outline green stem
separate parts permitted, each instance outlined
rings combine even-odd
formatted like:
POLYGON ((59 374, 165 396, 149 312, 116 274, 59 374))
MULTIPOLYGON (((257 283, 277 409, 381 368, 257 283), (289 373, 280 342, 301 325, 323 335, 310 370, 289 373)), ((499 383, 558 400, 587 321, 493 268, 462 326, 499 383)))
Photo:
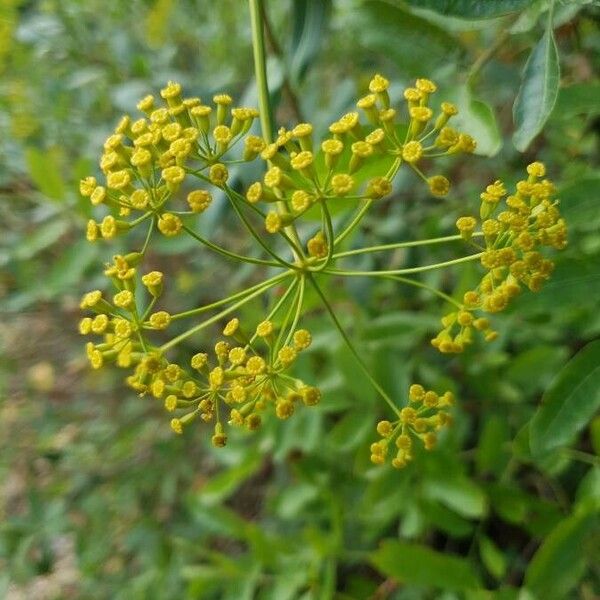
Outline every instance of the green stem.
POLYGON ((334 247, 339 245, 346 237, 351 234, 353 230, 357 227, 366 213, 369 209, 374 200, 370 199, 367 199, 361 208, 360 207, 352 220, 342 232, 336 238, 334 243, 334 247))
POLYGON ((291 340, 300 318, 303 306, 304 301, 305 287, 305 279, 303 276, 300 280, 300 285, 298 295, 296 301, 297 302, 294 317, 289 332, 287 336, 284 344, 287 345, 289 344, 291 340))
POLYGON ((244 297, 260 289, 267 289, 292 274, 289 271, 288 272, 280 274, 253 286, 207 305, 172 315, 171 318, 172 321, 197 315, 244 297))
POLYGON ((326 201, 320 201, 321 209, 327 236, 328 252, 325 261, 319 266, 318 270, 323 270, 330 264, 333 257, 333 253, 335 240, 335 235, 331 215, 326 205, 326 201))
POLYGON ((192 237, 204 245, 216 252, 222 255, 232 259, 247 263, 274 266, 281 266, 277 263, 272 261, 243 256, 229 251, 201 237, 188 227, 183 224, 183 229, 192 237))
POLYGON ((452 304, 459 309, 463 309, 462 305, 450 296, 428 285, 418 281, 411 279, 393 275, 383 275, 382 278, 397 281, 405 284, 424 289, 434 294, 452 304))
POLYGON ((236 303, 205 321, 183 333, 164 344, 160 347, 160 351, 163 352, 174 346, 208 326, 234 311, 251 300, 265 292, 269 288, 265 287, 257 290, 236 303))
MULTIPOLYGON (((265 319, 267 321, 272 320, 277 313, 284 304, 288 297, 294 290, 298 284, 298 279, 295 279, 277 302, 275 306, 271 310, 265 319)), ((251 347, 254 342, 259 335, 255 332, 247 344, 247 347, 251 347)))
MULTIPOLYGON (((267 77, 264 35, 264 26, 262 18, 262 0, 249 0, 249 5, 251 21, 252 41, 256 82, 259 104, 261 127, 263 137, 268 144, 273 143, 273 123, 267 77)), ((293 224, 284 228, 287 235, 294 241, 294 246, 302 248, 296 228, 293 224)), ((279 201, 276 206, 280 213, 287 212, 284 201, 279 201)), ((302 252, 295 257, 302 258, 302 252)))
POLYGON ((273 132, 271 108, 269 96, 266 67, 266 60, 264 38, 264 28, 262 18, 262 0, 249 0, 249 5, 251 21, 253 53, 254 59, 254 65, 259 105, 262 134, 267 144, 273 143, 273 132))
MULTIPOLYGON (((437 244, 454 241, 458 241, 463 239, 461 234, 456 235, 405 242, 394 243, 351 250, 334 254, 332 258, 336 259, 344 257, 366 253, 405 248, 437 244)), ((483 233, 479 232, 473 233, 473 237, 479 237, 483 236, 483 233)))
POLYGON ((308 273, 307 277, 317 293, 328 312, 335 326, 345 342, 362 370, 374 388, 390 407, 396 415, 400 416, 400 411, 389 396, 377 381, 372 376, 367 366, 358 352, 353 345, 349 337, 343 328, 336 315, 335 312, 317 283, 312 273, 308 273))
POLYGON ((375 277, 387 275, 399 275, 424 272, 467 262, 479 259, 483 253, 478 253, 469 256, 424 266, 404 269, 380 271, 347 271, 331 269, 326 269, 322 271, 325 273, 343 276, 358 276, 375 277))
POLYGON ((275 253, 262 239, 255 230, 252 225, 243 213, 233 196, 231 188, 225 186, 225 191, 235 212, 250 234, 268 254, 274 258, 280 265, 289 269, 297 269, 294 265, 287 262, 275 253))

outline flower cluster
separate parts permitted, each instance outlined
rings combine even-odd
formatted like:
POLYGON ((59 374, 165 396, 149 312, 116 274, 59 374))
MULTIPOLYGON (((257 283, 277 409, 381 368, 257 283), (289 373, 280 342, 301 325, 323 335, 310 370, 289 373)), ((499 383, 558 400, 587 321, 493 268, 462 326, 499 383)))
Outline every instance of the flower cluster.
POLYGON ((207 353, 200 352, 193 355, 187 368, 168 361, 159 347, 152 345, 142 334, 143 330, 165 330, 171 322, 171 315, 165 311, 150 312, 162 289, 164 275, 156 270, 141 277, 151 299, 144 313, 138 312, 133 287, 135 269, 125 257, 117 256, 107 271, 119 289, 109 301, 97 290, 86 293, 80 303, 80 308, 97 313, 92 317, 84 317, 79 324, 80 334, 101 336, 101 343, 88 342, 86 350, 92 368, 97 369, 112 361, 119 367, 134 370, 125 380, 136 392, 163 399, 166 411, 183 413, 171 420, 171 428, 181 434, 184 426, 199 417, 205 422, 215 422, 214 445, 224 446, 226 439, 219 409, 223 405, 229 409, 228 424, 255 430, 260 426, 262 413, 272 406, 277 417, 284 420, 292 415, 298 402, 310 407, 318 404, 321 394, 318 388, 307 385, 286 373, 301 352, 309 347, 312 341, 311 334, 305 329, 290 329, 285 338, 270 320, 261 321, 252 336, 247 334, 237 318, 229 319, 222 333, 236 344, 223 340, 216 343, 212 363, 207 353), (260 344, 267 350, 261 354, 260 344))
MULTIPOLYGON (((408 123, 399 122, 400 113, 391 106, 388 91, 389 81, 377 74, 371 81, 369 87, 370 93, 359 100, 356 105, 368 122, 361 122, 359 111, 346 113, 329 126, 329 136, 316 146, 313 136, 313 126, 309 123, 301 123, 289 130, 281 128, 275 141, 264 148, 259 156, 269 164, 263 180, 254 183, 247 189, 246 198, 249 203, 278 203, 277 209, 270 210, 265 216, 265 230, 274 235, 297 220, 315 205, 336 198, 345 198, 349 200, 380 199, 390 194, 395 173, 394 159, 407 165, 426 182, 433 196, 442 197, 449 193, 450 183, 443 175, 425 176, 418 165, 426 159, 463 152, 472 153, 477 145, 470 135, 458 132, 447 125, 450 118, 458 113, 457 107, 448 102, 442 102, 437 116, 429 106, 430 98, 437 88, 429 79, 417 79, 414 87, 407 89, 404 94, 408 123), (381 165, 379 175, 369 176, 373 164, 381 165)), ((325 258, 334 241, 328 238, 328 228, 324 227, 306 243, 307 254, 314 258, 325 258)))
MULTIPOLYGON (((158 106, 154 97, 148 94, 136 106, 145 116, 135 120, 125 115, 104 144, 104 152, 100 160, 100 167, 106 181, 101 184, 91 175, 80 182, 80 194, 89 198, 92 205, 104 205, 111 211, 100 223, 90 219, 87 226, 87 239, 92 242, 101 237, 108 240, 138 225, 152 215, 159 231, 169 238, 182 232, 183 221, 170 204, 188 174, 193 173, 208 184, 218 187, 224 186, 229 178, 225 156, 231 148, 244 138, 244 160, 253 160, 264 146, 263 139, 247 134, 259 112, 252 108, 232 107, 232 98, 226 94, 215 94, 212 106, 203 104, 199 97, 183 98, 180 84, 170 82, 161 92, 163 104, 158 106), (138 216, 130 221, 125 219, 131 215, 138 216)), ((212 196, 207 189, 192 189, 187 195, 187 211, 181 214, 201 213, 211 204, 212 196)))
MULTIPOLYGON (((458 111, 452 103, 433 101, 437 85, 424 78, 405 90, 402 109, 394 108, 388 93, 389 81, 376 74, 369 83, 369 93, 356 102, 356 111, 346 113, 329 126, 325 139, 317 141, 310 122, 280 129, 273 141, 266 126, 264 139, 250 132, 258 113, 255 109, 235 107, 228 94, 216 94, 209 105, 196 98, 183 98, 180 84, 170 82, 160 93, 160 102, 148 95, 138 103, 142 118, 123 117, 106 141, 99 166, 104 180, 91 176, 81 180, 80 191, 104 217, 87 222, 87 239, 93 241, 124 236, 146 222, 145 240, 141 249, 113 257, 104 270, 115 291, 93 290, 83 297, 80 308, 94 314, 79 321, 80 334, 98 336, 85 347, 93 369, 111 363, 130 372, 125 380, 137 393, 160 399, 171 416, 171 428, 179 434, 193 421, 213 422, 212 444, 223 447, 227 439, 226 426, 255 430, 270 412, 282 420, 291 416, 299 405, 317 405, 321 392, 290 374, 298 355, 312 343, 310 334, 299 326, 305 308, 306 288, 312 289, 376 389, 398 417, 395 422, 381 421, 377 429, 382 439, 371 446, 373 463, 383 463, 391 442, 398 448, 392 464, 400 468, 412 459, 413 441, 420 440, 428 450, 436 444, 436 431, 451 422, 446 410, 454 401, 449 391, 441 396, 413 384, 408 405, 401 410, 372 377, 320 286, 321 277, 378 276, 426 289, 455 303, 457 309, 443 318, 443 329, 432 342, 443 353, 462 351, 477 330, 490 340, 497 336, 484 313, 500 312, 524 286, 536 292, 552 272, 552 262, 541 254, 542 247, 562 248, 566 243, 566 226, 553 199, 554 191, 540 162, 528 166, 528 179, 517 184, 515 193, 509 197, 502 182, 492 183, 481 196, 480 217, 462 216, 457 220, 459 235, 341 251, 372 205, 392 193, 393 182, 402 167, 413 171, 439 199, 449 194, 450 181, 430 168, 434 158, 475 151, 474 138, 448 124, 458 111), (144 267, 154 232, 169 237, 186 234, 219 257, 274 269, 276 274, 225 297, 173 314, 159 306, 166 278, 162 272, 144 267), (412 246, 466 240, 468 255, 443 263, 394 270, 354 271, 335 267, 350 256, 412 246), (226 198, 239 222, 256 243, 260 255, 239 254, 196 232, 196 217, 210 206, 216 189, 226 198), (467 292, 462 303, 406 275, 478 259, 487 271, 476 288, 467 292), (167 356, 180 343, 221 324, 224 340, 204 339, 198 347, 215 349, 210 355, 202 351, 173 363, 167 356), (229 179, 229 165, 258 159, 264 163, 264 177, 241 190, 229 179), (269 310, 257 327, 247 331, 236 316, 247 302, 268 298, 269 310), (320 225, 315 224, 313 208, 321 213, 320 225)), ((210 294, 220 290, 217 284, 203 291, 210 294)))
POLYGON ((371 461, 376 464, 383 464, 390 450, 390 446, 394 446, 396 454, 391 463, 393 467, 399 469, 405 467, 413 458, 414 441, 420 442, 426 450, 432 450, 437 442, 437 432, 451 423, 451 417, 446 409, 454 404, 454 395, 448 391, 441 396, 430 390, 426 391, 422 385, 412 384, 409 390, 409 405, 401 409, 398 413, 398 419, 393 422, 386 420, 380 421, 377 425, 377 432, 382 439, 370 445, 371 461))
POLYGON ((560 215, 555 187, 549 179, 542 179, 545 175, 545 167, 541 162, 534 162, 527 167, 528 179, 517 182, 514 194, 509 195, 501 180, 490 184, 482 194, 479 219, 473 216, 462 216, 457 220, 456 225, 462 237, 480 250, 480 261, 486 272, 475 289, 467 291, 464 295, 462 308, 445 315, 442 320, 443 329, 431 342, 443 353, 461 352, 472 340, 472 330, 481 331, 487 341, 495 340, 497 334, 490 326, 489 319, 485 317, 475 318, 473 312, 496 313, 505 309, 524 287, 534 292, 538 292, 554 270, 553 260, 544 257, 540 250, 545 247, 563 249, 567 243, 567 230, 565 221, 560 215), (485 247, 475 242, 478 238, 483 238, 485 247))

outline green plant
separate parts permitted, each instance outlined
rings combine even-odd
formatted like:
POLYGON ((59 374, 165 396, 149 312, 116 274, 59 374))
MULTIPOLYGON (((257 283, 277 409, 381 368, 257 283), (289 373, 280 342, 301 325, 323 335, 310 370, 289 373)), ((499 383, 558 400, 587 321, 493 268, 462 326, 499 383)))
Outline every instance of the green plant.
POLYGON ((545 178, 545 166, 534 162, 527 168, 528 178, 519 182, 509 197, 502 181, 495 181, 481 194, 480 223, 474 216, 459 216, 455 235, 340 251, 373 205, 391 194, 393 181, 404 164, 425 181, 434 197, 445 197, 451 184, 443 175, 426 176, 419 165, 425 160, 475 151, 475 139, 447 125, 458 110, 452 103, 442 102, 436 117, 430 105, 437 86, 426 78, 404 91, 409 123, 399 123, 388 92, 389 82, 379 74, 370 79, 369 94, 356 103, 369 122, 361 123, 358 112, 347 113, 329 126, 330 137, 315 145, 311 123, 302 123, 273 135, 260 4, 250 1, 254 52, 260 109, 231 108, 231 96, 216 94, 213 109, 198 98, 183 98, 181 85, 172 82, 160 92, 165 104, 158 108, 152 95, 137 104, 146 117, 133 121, 126 115, 106 142, 100 164, 107 182, 99 186, 94 176, 81 180, 81 194, 118 212, 88 223, 87 238, 109 240, 147 224, 147 233, 141 251, 116 256, 105 272, 118 291, 109 301, 99 289, 85 294, 80 307, 99 313, 80 322, 80 333, 105 336, 101 344, 87 343, 88 358, 95 369, 112 360, 120 367, 135 369, 126 382, 138 392, 164 399, 166 410, 179 413, 170 422, 176 434, 195 419, 214 423, 213 445, 226 445, 225 424, 257 429, 270 406, 282 420, 291 416, 299 402, 311 407, 320 401, 320 389, 289 375, 287 370, 311 343, 310 332, 299 328, 307 286, 315 292, 362 370, 393 412, 392 419, 379 422, 378 431, 382 439, 371 446, 371 461, 382 464, 392 442, 397 448, 392 464, 399 469, 413 458, 413 440, 420 440, 428 451, 436 445, 438 431, 451 421, 447 410, 455 401, 450 391, 440 395, 415 383, 409 391, 410 406, 400 407, 371 374, 360 351, 355 348, 317 279, 324 277, 380 277, 427 289, 452 304, 454 309, 441 320, 443 328, 431 343, 443 353, 462 352, 472 341, 473 331, 481 331, 488 342, 497 338, 488 319, 476 313, 500 313, 524 286, 538 292, 553 270, 553 263, 538 251, 545 246, 561 249, 566 245, 566 225, 559 212, 553 184, 545 178), (209 304, 173 314, 163 310, 152 312, 163 291, 163 273, 155 270, 142 276, 145 299, 135 281, 154 230, 169 238, 184 233, 218 254, 240 262, 280 270, 278 274, 209 304), (249 235, 267 258, 237 254, 203 237, 185 223, 185 218, 202 213, 210 206, 215 189, 223 192, 249 235), (477 251, 442 263, 396 269, 364 271, 339 268, 338 263, 348 257, 403 248, 461 241, 477 251), (283 286, 265 319, 253 328, 234 316, 221 332, 238 344, 221 341, 214 346, 214 361, 204 352, 196 352, 190 359, 191 370, 167 359, 167 351, 242 308, 246 303, 283 286), (463 264, 479 260, 487 273, 460 301, 407 275, 463 264), (268 166, 262 182, 254 182, 243 196, 230 185, 228 167, 260 157, 268 166), (216 313, 158 346, 147 334, 217 309, 216 313), (288 256, 257 231, 250 214, 262 220, 266 232, 286 242, 288 256), (178 210, 178 194, 192 178, 210 188, 192 189, 187 195, 188 211, 178 210), (303 220, 317 209, 322 223, 315 231, 309 222, 308 235, 303 220), (263 137, 248 134, 260 113, 263 137), (229 154, 238 142, 245 144, 241 160, 229 154), (265 214, 258 206, 259 202, 275 207, 265 214), (355 207, 349 219, 345 213, 355 207))

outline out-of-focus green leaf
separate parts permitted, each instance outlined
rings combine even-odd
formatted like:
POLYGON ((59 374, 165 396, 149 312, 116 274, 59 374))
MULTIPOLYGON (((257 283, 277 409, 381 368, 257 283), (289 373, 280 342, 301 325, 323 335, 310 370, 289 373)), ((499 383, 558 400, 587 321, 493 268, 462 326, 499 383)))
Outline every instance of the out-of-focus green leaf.
POLYGON ((579 178, 562 186, 559 191, 559 197, 561 201, 560 208, 567 222, 570 229, 574 228, 588 230, 600 227, 600 174, 592 174, 588 176, 579 178))
POLYGON ((501 549, 496 546, 488 537, 482 536, 479 540, 479 548, 482 561, 490 573, 497 579, 501 579, 505 574, 507 566, 507 560, 501 549))
POLYGON ((477 143, 476 153, 485 156, 493 156, 498 153, 502 146, 502 139, 493 110, 489 105, 482 101, 474 98, 469 86, 465 84, 448 91, 447 97, 459 107, 459 114, 452 119, 452 124, 460 130, 473 136, 477 143))
POLYGON ((467 560, 445 553, 437 552, 419 544, 405 543, 395 540, 384 540, 380 547, 370 555, 370 561, 381 573, 396 580, 401 583, 455 591, 460 591, 477 588, 480 584, 477 576, 467 560))
POLYGON ((374 426, 372 420, 366 417, 364 409, 360 408, 346 413, 335 425, 328 436, 328 441, 338 452, 346 452, 355 448, 367 439, 374 426))
POLYGON ((39 225, 32 233, 16 245, 13 252, 13 258, 17 260, 29 260, 39 252, 47 248, 56 242, 68 229, 68 222, 58 219, 53 219, 39 225))
POLYGON ((257 471, 260 466, 262 461, 260 455, 255 453, 250 453, 241 463, 226 470, 210 479, 200 492, 200 499, 206 505, 211 506, 216 504, 230 495, 248 478, 257 471))
POLYGON ((297 0, 293 2, 293 14, 292 18, 293 28, 290 52, 291 56, 289 70, 292 79, 296 84, 302 78, 311 62, 315 59, 324 38, 331 11, 331 0, 297 0))
POLYGON ((487 512, 487 500, 484 492, 475 483, 465 476, 457 473, 450 473, 446 476, 438 475, 425 480, 423 484, 423 495, 427 498, 438 501, 457 513, 468 518, 474 518, 484 516, 487 512))
POLYGON ((525 151, 531 142, 540 132, 554 108, 558 94, 560 75, 559 57, 552 28, 552 21, 550 17, 544 34, 533 50, 524 68, 521 85, 513 107, 513 117, 516 129, 513 135, 513 142, 516 148, 521 152, 525 151))
POLYGON ((398 69, 410 76, 420 76, 433 70, 438 66, 447 63, 449 55, 455 53, 459 47, 457 40, 440 27, 405 10, 400 4, 393 5, 382 0, 370 0, 364 4, 363 11, 366 21, 361 28, 361 41, 365 48, 380 52, 396 63, 398 69))
POLYGON ((406 3, 417 8, 421 8, 431 10, 449 16, 453 16, 468 19, 482 19, 493 18, 521 10, 527 7, 531 2, 531 0, 405 0, 406 3))
POLYGON ((591 419, 600 407, 600 340, 589 344, 574 357, 559 373, 543 397, 542 404, 532 419, 530 429, 530 445, 533 455, 542 455, 562 446, 569 444, 591 419))
POLYGON ((594 81, 583 83, 575 84, 560 89, 554 110, 552 114, 553 118, 564 119, 572 118, 573 116, 582 114, 597 115, 600 111, 600 81, 594 81))
POLYGON ((551 600, 559 600, 569 597, 569 593, 576 584, 584 569, 587 557, 583 547, 587 538, 594 530, 597 523, 597 515, 593 509, 582 507, 572 515, 560 522, 544 541, 533 557, 527 569, 525 576, 525 585, 536 597, 551 600))
POLYGON ((509 429, 505 418, 498 415, 492 415, 484 420, 477 450, 476 461, 477 467, 479 472, 499 472, 503 467, 508 459, 509 454, 504 445, 509 441, 509 429))
POLYGON ((35 148, 31 147, 26 150, 25 155, 29 172, 29 175, 36 186, 44 195, 53 200, 64 200, 65 196, 65 186, 60 174, 60 169, 54 153, 50 152, 43 152, 35 148))

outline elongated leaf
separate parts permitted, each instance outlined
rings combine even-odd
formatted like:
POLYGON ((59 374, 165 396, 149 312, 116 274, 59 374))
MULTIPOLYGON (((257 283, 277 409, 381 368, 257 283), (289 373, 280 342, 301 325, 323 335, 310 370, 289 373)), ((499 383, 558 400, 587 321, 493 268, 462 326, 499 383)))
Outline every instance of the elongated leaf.
POLYGON ((530 429, 530 445, 533 455, 542 455, 552 450, 569 444, 591 419, 600 407, 600 340, 589 344, 574 357, 559 373, 544 395, 542 404, 532 419, 530 429))
POLYGON ((65 188, 64 183, 60 175, 59 167, 54 154, 41 151, 35 148, 28 148, 25 154, 30 176, 37 188, 46 196, 54 200, 64 200, 65 188))
POLYGON ((551 113, 556 102, 560 77, 560 69, 558 53, 552 29, 552 23, 550 18, 544 35, 533 50, 525 66, 521 86, 513 107, 513 117, 516 129, 513 135, 513 143, 518 150, 524 151, 541 130, 551 113))
POLYGON ((583 546, 587 537, 594 530, 594 522, 598 519, 591 507, 587 510, 582 509, 559 523, 547 537, 532 559, 525 576, 525 583, 527 588, 534 593, 535 597, 556 600, 569 597, 569 592, 576 584, 585 566, 585 554, 583 546))
POLYGON ((444 553, 434 551, 423 545, 402 542, 395 540, 385 540, 379 548, 370 555, 370 561, 383 574, 393 578, 402 583, 438 588, 454 591, 474 589, 479 586, 479 581, 467 560, 444 553))
POLYGON ((293 4, 293 30, 290 53, 290 73, 294 82, 298 82, 304 75, 309 65, 313 61, 319 50, 321 43, 324 38, 324 31, 327 26, 331 10, 331 0, 296 0, 293 4))
POLYGON ((408 76, 422 76, 440 66, 447 64, 450 57, 460 49, 460 42, 442 28, 418 16, 412 14, 399 4, 393 4, 380 0, 368 0, 360 13, 363 18, 360 29, 360 40, 356 40, 367 50, 379 52, 383 56, 394 61, 399 69, 408 76))
POLYGON ((459 17, 466 19, 480 19, 493 18, 521 10, 531 4, 531 0, 404 0, 406 4, 419 8, 431 10, 444 15, 459 17))

